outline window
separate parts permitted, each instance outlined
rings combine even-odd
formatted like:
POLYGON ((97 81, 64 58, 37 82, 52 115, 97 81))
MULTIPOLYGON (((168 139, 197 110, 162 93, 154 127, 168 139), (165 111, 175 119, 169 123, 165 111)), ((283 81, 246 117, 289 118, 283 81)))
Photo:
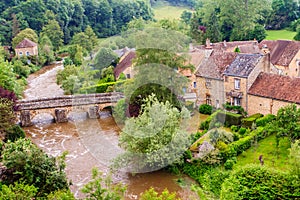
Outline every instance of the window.
POLYGON ((234 79, 234 88, 236 89, 240 89, 240 79, 234 79))
POLYGON ((183 93, 185 94, 187 90, 187 88, 185 87, 183 87, 183 93))
POLYGON ((129 79, 130 79, 131 75, 130 77, 130 74, 126 74, 126 78, 129 79))
POLYGON ((193 87, 196 88, 197 87, 197 83, 195 82, 193 82, 193 87))
POLYGON ((218 109, 220 106, 219 100, 216 100, 216 108, 218 109))
POLYGON ((205 85, 207 89, 211 88, 211 79, 206 78, 205 81, 205 85))
POLYGON ((28 52, 26 52, 26 56, 30 56, 30 53, 28 52))
POLYGON ((241 104, 241 99, 239 98, 234 97, 234 106, 240 106, 241 104))
POLYGON ((23 53, 21 52, 18 53, 20 54, 18 55, 23 56, 23 53))
POLYGON ((208 93, 206 96, 206 104, 211 105, 211 97, 208 93))

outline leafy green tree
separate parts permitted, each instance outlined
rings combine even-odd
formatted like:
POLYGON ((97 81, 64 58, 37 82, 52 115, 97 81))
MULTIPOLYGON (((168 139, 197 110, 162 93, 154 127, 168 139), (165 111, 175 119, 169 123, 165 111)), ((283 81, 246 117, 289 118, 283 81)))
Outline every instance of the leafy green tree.
POLYGON ((75 200, 73 193, 69 190, 56 190, 58 191, 51 192, 47 197, 47 199, 52 200, 75 200))
POLYGON ((1 61, 3 62, 0 61, 0 70, 1 68, 0 75, 0 87, 1 87, 7 90, 12 91, 19 97, 21 97, 24 87, 24 83, 22 79, 17 80, 16 77, 20 76, 14 72, 14 67, 11 63, 6 61, 5 62, 1 61))
POLYGON ((97 53, 94 59, 94 68, 100 71, 105 68, 109 66, 118 59, 118 58, 117 54, 112 51, 112 49, 108 48, 101 48, 97 53))
POLYGON ((38 191, 38 188, 37 188, 32 185, 27 185, 23 183, 20 183, 16 182, 13 184, 8 185, 10 186, 4 185, 2 185, 2 187, 0 191, 0 197, 1 199, 5 199, 28 200, 34 199, 38 191))
POLYGON ((53 45, 54 51, 58 50, 59 48, 63 43, 63 37, 64 37, 63 33, 59 24, 56 20, 49 20, 48 23, 43 28, 41 33, 42 37, 46 35, 51 41, 52 45, 53 45))
POLYGON ((7 131, 13 127, 14 123, 15 117, 13 109, 14 103, 10 100, 9 99, 0 97, 0 136, 3 141, 6 136, 7 132, 7 131))
POLYGON ((291 173, 298 176, 299 179, 300 177, 300 140, 296 140, 292 145, 291 143, 291 148, 289 149, 290 153, 289 156, 289 160, 291 168, 291 173))
POLYGON ((291 104, 278 110, 276 118, 273 122, 268 125, 269 131, 275 132, 277 135, 277 144, 279 144, 279 139, 282 137, 288 137, 290 140, 292 142, 298 139, 300 139, 300 123, 299 125, 300 119, 300 109, 297 109, 297 107, 295 104, 291 104))
POLYGON ((13 38, 12 43, 12 47, 14 48, 25 38, 26 38, 36 43, 38 42, 38 37, 34 30, 30 29, 31 28, 27 28, 25 29, 20 32, 13 38))
POLYGON ((79 68, 74 65, 66 65, 63 70, 59 70, 57 74, 57 78, 56 83, 59 85, 61 85, 63 81, 67 79, 68 76, 73 75, 78 76, 79 74, 79 68))
POLYGON ((192 16, 192 12, 191 12, 184 10, 181 15, 181 17, 180 17, 183 22, 187 24, 191 24, 190 23, 192 16))
POLYGON ((87 48, 86 48, 88 52, 91 52, 96 45, 97 47, 98 41, 98 40, 97 36, 93 30, 91 26, 87 26, 84 32, 87 36, 89 40, 89 44, 87 48))
POLYGON ((299 25, 296 30, 297 32, 295 36, 294 35, 294 40, 300 41, 300 25, 299 25))
POLYGON ((43 35, 40 39, 39 46, 39 63, 42 65, 47 65, 54 61, 55 59, 55 57, 52 43, 48 36, 47 35, 43 35))
POLYGON ((171 193, 167 190, 169 189, 164 189, 164 191, 160 194, 154 190, 155 189, 151 187, 149 190, 147 190, 141 194, 140 198, 138 199, 141 200, 180 200, 180 198, 176 198, 176 194, 175 192, 171 193))
POLYGON ((108 176, 104 178, 103 174, 95 168, 93 168, 92 173, 92 180, 81 189, 82 192, 87 195, 86 199, 89 200, 119 200, 123 199, 124 195, 125 195, 126 187, 121 184, 121 183, 117 184, 113 184, 112 180, 110 176, 108 176))
POLYGON ((124 128, 120 135, 119 141, 120 145, 125 151, 125 153, 120 155, 115 161, 114 167, 119 168, 124 168, 133 172, 146 172, 160 169, 174 163, 180 162, 183 154, 189 144, 189 138, 186 132, 181 127, 183 121, 189 117, 189 111, 184 108, 180 111, 172 106, 169 102, 164 103, 159 101, 153 94, 146 100, 141 113, 138 117, 126 120, 124 128))
POLYGON ((75 94, 81 87, 81 83, 79 77, 74 75, 70 75, 63 81, 62 82, 62 87, 64 91, 65 94, 68 95, 75 94))
POLYGON ((50 157, 41 150, 34 144, 28 139, 20 139, 14 142, 9 141, 5 144, 5 148, 2 152, 3 159, 2 162, 6 168, 14 173, 10 175, 10 180, 4 180, 8 181, 14 180, 12 181, 22 180, 24 184, 32 185, 38 188, 37 196, 44 196, 55 190, 66 189, 68 188, 68 184, 65 172, 64 171, 65 165, 64 160, 65 154, 60 157, 56 158, 50 157))
POLYGON ((83 55, 83 48, 81 46, 77 45, 76 46, 76 52, 74 56, 73 63, 77 66, 78 66, 82 65, 84 57, 83 59, 83 57, 84 53, 83 55))

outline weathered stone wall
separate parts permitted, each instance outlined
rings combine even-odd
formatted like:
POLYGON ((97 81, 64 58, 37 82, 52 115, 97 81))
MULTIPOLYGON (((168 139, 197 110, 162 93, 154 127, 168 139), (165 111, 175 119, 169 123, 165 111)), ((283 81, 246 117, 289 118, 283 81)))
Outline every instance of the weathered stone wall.
MULTIPOLYGON (((249 95, 248 110, 248 114, 251 115, 256 113, 260 113, 265 115, 268 114, 274 114, 276 115, 278 110, 283 107, 291 104, 291 102, 282 101, 269 98, 262 97, 251 95, 249 95)), ((300 105, 296 105, 298 106, 299 109, 300 107, 300 105)))
POLYGON ((224 84, 223 80, 211 79, 209 79, 210 83, 210 86, 206 81, 207 79, 203 77, 197 77, 196 81, 197 83, 197 103, 198 105, 205 104, 206 102, 206 96, 209 95, 210 95, 211 103, 212 106, 217 107, 222 107, 222 106, 225 102, 225 95, 224 88, 224 84))
POLYGON ((121 93, 102 93, 100 94, 76 95, 68 96, 64 96, 49 98, 44 98, 32 100, 22 100, 17 102, 18 110, 32 110, 43 109, 52 108, 69 107, 83 105, 101 104, 110 103, 114 103, 118 101, 119 99, 123 98, 123 94, 121 93))
POLYGON ((289 70, 288 75, 294 77, 300 77, 300 65, 298 65, 298 62, 300 62, 300 51, 298 51, 298 52, 291 62, 289 66, 289 70))
MULTIPOLYGON (((241 99, 241 106, 246 109, 247 101, 247 79, 245 78, 229 76, 227 76, 226 81, 224 83, 225 90, 225 94, 232 91, 237 92, 242 92, 243 95, 241 99), (235 89, 235 79, 240 79, 240 89, 235 89)), ((233 98, 227 95, 226 96, 226 101, 229 103, 233 102, 233 98)))
POLYGON ((30 52, 28 53, 32 56, 33 55, 38 55, 38 49, 36 45, 35 47, 25 48, 15 49, 16 53, 17 56, 20 57, 21 57, 20 54, 20 52, 22 52, 22 56, 26 56, 26 52, 30 52))

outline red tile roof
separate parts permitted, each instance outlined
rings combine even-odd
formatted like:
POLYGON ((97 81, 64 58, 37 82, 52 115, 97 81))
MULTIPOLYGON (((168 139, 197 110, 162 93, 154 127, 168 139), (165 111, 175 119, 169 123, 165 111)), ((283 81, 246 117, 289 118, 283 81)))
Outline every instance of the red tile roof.
POLYGON ((22 40, 16 47, 16 49, 23 48, 25 48, 34 47, 38 45, 34 42, 26 38, 22 40))
POLYGON ((248 93, 252 95, 280 100, 300 104, 300 78, 292 78, 287 76, 283 76, 274 74, 261 73, 257 78, 254 83, 250 88, 248 93))
POLYGON ((300 42, 298 41, 280 40, 272 41, 268 41, 264 40, 259 44, 260 48, 266 47, 270 50, 271 62, 271 63, 275 65, 288 67, 291 62, 298 52, 299 52, 300 48, 300 42))
POLYGON ((135 57, 136 59, 136 52, 134 51, 130 51, 129 53, 124 56, 115 68, 114 70, 114 74, 116 78, 120 76, 119 75, 127 69, 127 68, 132 66, 132 61, 135 57))

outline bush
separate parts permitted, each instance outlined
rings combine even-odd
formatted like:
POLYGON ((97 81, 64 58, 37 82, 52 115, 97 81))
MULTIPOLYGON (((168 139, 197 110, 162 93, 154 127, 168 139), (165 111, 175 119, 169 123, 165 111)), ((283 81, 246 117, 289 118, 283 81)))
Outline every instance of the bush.
POLYGON ((227 170, 232 170, 234 165, 236 162, 236 160, 232 159, 228 159, 224 164, 224 168, 227 170))
POLYGON ((239 130, 238 126, 233 125, 230 127, 233 132, 237 132, 239 130))
POLYGON ((242 119, 242 126, 247 128, 251 128, 254 122, 258 119, 262 117, 263 117, 263 115, 259 113, 252 115, 246 118, 242 119))
POLYGON ((12 142, 13 142, 21 138, 25 138, 25 133, 23 129, 18 125, 14 125, 14 126, 7 130, 6 138, 12 142))
POLYGON ((34 199, 35 195, 36 196, 38 190, 39 189, 31 185, 27 185, 23 183, 20 183, 16 182, 13 184, 8 185, 10 186, 2 185, 0 192, 0 199, 15 199, 29 200, 34 199))
POLYGON ((300 178, 290 174, 257 165, 249 165, 238 169, 233 172, 230 177, 226 179, 222 185, 220 199, 228 200, 229 199, 233 199, 237 200, 241 199, 298 199, 300 192, 300 178))
POLYGON ((10 141, 5 144, 5 149, 2 151, 3 165, 6 166, 9 171, 13 171, 13 174, 10 176, 8 181, 22 180, 24 184, 32 185, 38 189, 38 196, 46 195, 53 191, 61 189, 68 189, 68 184, 67 179, 64 170, 65 165, 64 160, 64 156, 58 158, 54 158, 50 157, 41 150, 28 139, 20 139, 15 142, 10 142, 10 141))
POLYGON ((246 133, 247 129, 243 127, 242 126, 239 130, 239 134, 242 135, 244 135, 246 133))
POLYGON ((201 114, 206 114, 211 115, 212 113, 212 106, 207 104, 202 104, 201 106, 200 104, 199 111, 201 114))
POLYGON ((217 117, 217 121, 218 121, 225 124, 225 125, 230 126, 235 125, 237 126, 241 124, 241 120, 243 117, 242 115, 229 112, 228 112, 220 111, 222 112, 218 112, 217 116, 215 117, 217 117))
POLYGON ((267 115, 256 120, 256 125, 258 126, 262 126, 262 127, 267 125, 269 123, 273 121, 276 117, 276 116, 271 114, 267 114, 267 115))

